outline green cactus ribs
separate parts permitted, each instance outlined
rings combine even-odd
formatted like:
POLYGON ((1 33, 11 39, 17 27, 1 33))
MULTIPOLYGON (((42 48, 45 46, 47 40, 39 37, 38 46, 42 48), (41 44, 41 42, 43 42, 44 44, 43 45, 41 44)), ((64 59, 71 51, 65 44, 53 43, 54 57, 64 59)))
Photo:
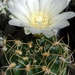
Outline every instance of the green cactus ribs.
POLYGON ((70 58, 71 57, 69 48, 68 47, 62 40, 62 37, 60 40, 56 40, 58 39, 54 36, 50 38, 47 38, 43 36, 39 37, 35 37, 35 41, 33 38, 31 41, 27 41, 27 39, 25 40, 15 40, 17 39, 12 40, 4 39, 3 43, 4 43, 2 50, 3 51, 3 55, 1 59, 2 66, 3 65, 5 65, 1 67, 1 73, 3 73, 3 75, 23 75, 21 74, 26 75, 66 75, 66 68, 69 62, 70 63, 71 63, 70 58))

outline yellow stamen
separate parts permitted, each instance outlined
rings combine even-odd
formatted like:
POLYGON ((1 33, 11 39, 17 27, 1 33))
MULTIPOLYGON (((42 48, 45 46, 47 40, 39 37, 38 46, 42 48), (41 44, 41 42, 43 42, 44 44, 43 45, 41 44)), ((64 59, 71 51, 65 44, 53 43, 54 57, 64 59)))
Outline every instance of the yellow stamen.
POLYGON ((34 13, 31 17, 31 25, 37 28, 42 29, 46 28, 48 24, 48 15, 44 13, 40 12, 38 12, 34 13))

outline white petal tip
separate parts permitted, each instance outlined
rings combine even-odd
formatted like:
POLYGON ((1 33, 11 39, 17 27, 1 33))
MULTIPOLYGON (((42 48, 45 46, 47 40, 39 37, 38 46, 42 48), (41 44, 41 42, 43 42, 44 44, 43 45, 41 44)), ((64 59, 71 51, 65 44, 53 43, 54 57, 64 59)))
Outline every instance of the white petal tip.
POLYGON ((24 28, 25 34, 28 35, 30 34, 29 28, 24 28))

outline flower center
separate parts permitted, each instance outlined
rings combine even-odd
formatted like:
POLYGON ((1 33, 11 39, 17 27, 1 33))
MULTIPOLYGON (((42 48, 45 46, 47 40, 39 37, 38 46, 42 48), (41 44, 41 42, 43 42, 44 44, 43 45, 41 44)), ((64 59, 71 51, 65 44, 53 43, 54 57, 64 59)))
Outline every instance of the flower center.
POLYGON ((31 25, 37 28, 42 29, 46 28, 48 24, 48 15, 44 13, 40 12, 37 12, 31 16, 31 25))

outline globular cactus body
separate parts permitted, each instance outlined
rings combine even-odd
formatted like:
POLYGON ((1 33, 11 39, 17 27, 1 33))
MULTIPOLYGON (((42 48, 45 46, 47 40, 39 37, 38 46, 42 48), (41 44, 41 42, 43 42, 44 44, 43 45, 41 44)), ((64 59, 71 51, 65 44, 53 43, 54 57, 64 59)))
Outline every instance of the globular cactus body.
POLYGON ((71 55, 69 53, 69 49, 67 48, 68 46, 62 42, 62 39, 58 40, 57 39, 54 35, 52 38, 47 38, 43 36, 41 37, 34 37, 36 38, 30 41, 27 41, 27 39, 25 40, 8 40, 7 38, 6 42, 7 43, 3 45, 6 45, 7 50, 5 52, 3 49, 3 55, 1 59, 1 62, 3 66, 1 68, 1 72, 5 75, 66 75, 66 70, 68 63, 72 62, 70 60, 71 55))

